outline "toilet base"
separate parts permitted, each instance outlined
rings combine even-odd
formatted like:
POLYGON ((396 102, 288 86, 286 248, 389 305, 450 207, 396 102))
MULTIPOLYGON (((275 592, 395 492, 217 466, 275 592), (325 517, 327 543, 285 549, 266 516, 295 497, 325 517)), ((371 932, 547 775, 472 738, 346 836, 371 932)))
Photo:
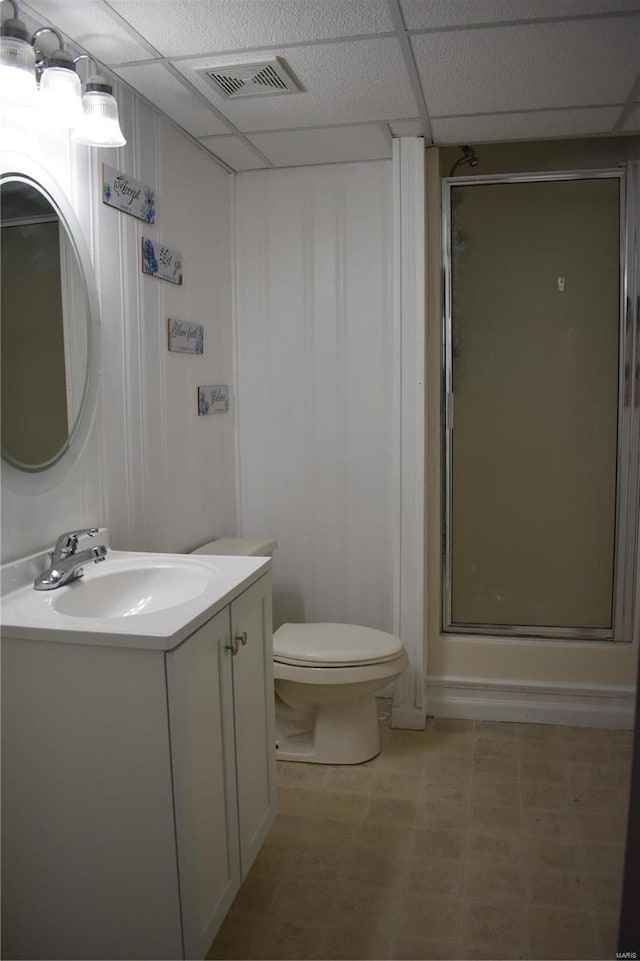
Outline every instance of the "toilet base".
POLYGON ((278 760, 325 764, 355 764, 364 762, 376 756, 381 751, 375 697, 370 694, 364 697, 319 705, 305 711, 293 709, 276 696, 276 755, 278 760))

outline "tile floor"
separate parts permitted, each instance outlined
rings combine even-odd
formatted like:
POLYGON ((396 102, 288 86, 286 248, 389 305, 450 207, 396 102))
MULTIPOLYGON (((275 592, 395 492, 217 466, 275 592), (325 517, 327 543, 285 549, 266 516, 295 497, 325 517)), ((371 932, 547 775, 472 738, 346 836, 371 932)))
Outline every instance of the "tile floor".
POLYGON ((382 751, 373 761, 351 767, 279 762, 279 816, 208 955, 212 959, 541 959, 615 958, 631 753, 631 733, 525 724, 430 719, 424 732, 393 731, 389 727, 389 702, 379 699, 382 751))

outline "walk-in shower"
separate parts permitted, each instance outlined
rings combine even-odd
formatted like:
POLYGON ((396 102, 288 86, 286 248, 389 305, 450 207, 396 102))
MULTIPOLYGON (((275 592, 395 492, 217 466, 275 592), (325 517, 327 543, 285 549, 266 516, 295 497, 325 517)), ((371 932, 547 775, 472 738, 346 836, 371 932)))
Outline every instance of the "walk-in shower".
MULTIPOLYGON (((443 438, 444 459, 443 630, 453 632, 630 641, 632 632, 638 522, 640 419, 637 211, 638 207, 638 163, 623 170, 484 177, 460 176, 443 182, 443 241, 445 276, 443 438)), ((465 154, 454 166, 473 162, 465 154)))

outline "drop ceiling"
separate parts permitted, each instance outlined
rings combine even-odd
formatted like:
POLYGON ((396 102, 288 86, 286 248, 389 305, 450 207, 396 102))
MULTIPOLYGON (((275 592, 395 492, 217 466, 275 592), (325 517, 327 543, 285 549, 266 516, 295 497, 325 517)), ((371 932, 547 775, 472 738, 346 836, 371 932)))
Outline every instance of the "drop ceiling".
POLYGON ((393 136, 418 135, 437 145, 639 133, 640 129, 640 0, 30 0, 27 8, 39 21, 53 24, 197 140, 231 171, 307 164, 388 158, 393 136), (206 69, 268 61, 280 58, 301 87, 301 92, 225 98, 202 73, 206 69))

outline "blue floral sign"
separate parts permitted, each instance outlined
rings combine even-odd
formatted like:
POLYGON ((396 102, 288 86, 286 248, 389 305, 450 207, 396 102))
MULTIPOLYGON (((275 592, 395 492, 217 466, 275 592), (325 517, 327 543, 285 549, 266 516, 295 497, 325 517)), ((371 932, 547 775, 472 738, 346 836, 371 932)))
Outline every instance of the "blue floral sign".
POLYGON ((179 285, 183 284, 182 263, 182 256, 176 251, 160 245, 148 238, 142 237, 142 272, 179 285))
POLYGON ((168 333, 169 351, 198 354, 203 354, 204 346, 204 326, 201 324, 186 322, 173 319, 169 319, 168 324, 168 333))
POLYGON ((198 416, 204 416, 216 413, 223 413, 229 410, 229 385, 208 385, 198 387, 198 416))
POLYGON ((115 208, 128 213, 150 224, 154 223, 156 214, 155 191, 150 187, 131 178, 106 164, 103 164, 103 191, 102 198, 104 203, 115 208))

